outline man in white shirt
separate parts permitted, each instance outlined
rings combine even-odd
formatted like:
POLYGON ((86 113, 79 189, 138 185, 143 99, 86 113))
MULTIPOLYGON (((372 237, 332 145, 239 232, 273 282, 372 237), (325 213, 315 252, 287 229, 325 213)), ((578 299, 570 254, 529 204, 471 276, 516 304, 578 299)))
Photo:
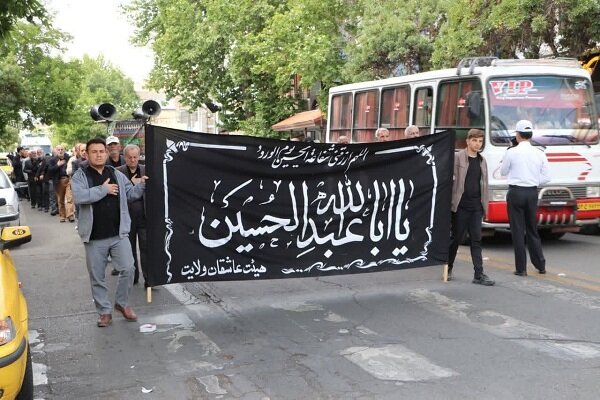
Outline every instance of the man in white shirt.
POLYGON ((517 145, 508 149, 503 159, 501 167, 501 175, 506 176, 509 186, 507 197, 509 219, 515 255, 515 275, 522 276, 527 276, 527 262, 525 242, 529 251, 531 261, 535 268, 542 274, 546 273, 545 260, 542 249, 540 236, 537 230, 537 222, 536 218, 538 197, 538 187, 550 181, 548 162, 545 153, 540 149, 532 146, 530 142, 533 133, 532 124, 529 120, 521 120, 517 122, 515 131, 516 135, 517 145))

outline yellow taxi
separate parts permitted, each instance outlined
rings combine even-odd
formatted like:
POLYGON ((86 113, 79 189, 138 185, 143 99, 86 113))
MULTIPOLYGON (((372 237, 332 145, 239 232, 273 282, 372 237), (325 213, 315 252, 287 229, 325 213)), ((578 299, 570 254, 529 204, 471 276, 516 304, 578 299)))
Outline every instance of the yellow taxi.
MULTIPOLYGON (((17 273, 10 254, 9 249, 32 240, 30 228, 26 226, 3 227, 0 233, 0 399, 4 400, 19 399, 17 400, 33 399, 33 374, 28 335, 28 313, 26 301, 21 290, 21 285, 18 279, 17 273)), ((0 197, 0 206, 6 200, 0 197)))
POLYGON ((0 169, 4 170, 4 171, 11 179, 14 177, 14 173, 13 166, 11 161, 8 157, 8 153, 0 153, 0 169))

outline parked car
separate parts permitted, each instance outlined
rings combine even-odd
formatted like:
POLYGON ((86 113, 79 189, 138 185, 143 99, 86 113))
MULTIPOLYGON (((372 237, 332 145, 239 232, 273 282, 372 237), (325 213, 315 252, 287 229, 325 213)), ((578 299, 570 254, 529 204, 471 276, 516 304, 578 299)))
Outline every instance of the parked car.
MULTIPOLYGON (((28 334, 28 313, 26 301, 22 292, 17 273, 8 249, 30 241, 31 237, 30 228, 25 226, 3 227, 0 232, 0 399, 9 399, 26 400, 33 399, 33 374, 28 334)), ((0 205, 4 205, 5 200, 0 197, 0 205)))
POLYGON ((5 172, 0 168, 0 198, 5 200, 4 204, 0 206, 0 227, 15 225, 19 225, 20 219, 20 209, 18 196, 13 184, 5 172))
POLYGON ((14 177, 14 172, 12 163, 10 159, 8 158, 7 153, 0 153, 0 169, 2 169, 12 180, 14 177))

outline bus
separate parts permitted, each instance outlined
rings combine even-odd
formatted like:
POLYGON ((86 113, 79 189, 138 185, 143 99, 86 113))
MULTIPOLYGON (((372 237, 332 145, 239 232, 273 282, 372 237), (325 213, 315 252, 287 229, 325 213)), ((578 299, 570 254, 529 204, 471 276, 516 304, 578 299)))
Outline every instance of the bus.
POLYGON ((505 178, 500 175, 500 163, 514 136, 514 128, 518 120, 528 119, 535 125, 532 143, 545 152, 549 161, 552 180, 549 184, 539 189, 538 223, 542 237, 550 239, 560 238, 566 232, 576 232, 583 226, 600 224, 600 153, 598 120, 590 74, 574 59, 506 60, 490 57, 472 57, 461 60, 456 68, 421 73, 405 76, 339 86, 330 88, 327 127, 327 142, 337 142, 340 136, 346 136, 353 143, 374 141, 376 128, 384 127, 389 130, 391 140, 404 140, 404 129, 409 125, 417 125, 421 136, 451 129, 456 132, 455 150, 466 147, 465 139, 469 129, 477 128, 486 132, 482 154, 488 161, 490 204, 483 222, 484 234, 492 234, 496 230, 509 228, 506 198, 508 186, 505 178))
POLYGON ((30 149, 35 148, 40 148, 44 154, 52 154, 53 147, 50 138, 44 135, 23 135, 20 140, 20 146, 30 149))

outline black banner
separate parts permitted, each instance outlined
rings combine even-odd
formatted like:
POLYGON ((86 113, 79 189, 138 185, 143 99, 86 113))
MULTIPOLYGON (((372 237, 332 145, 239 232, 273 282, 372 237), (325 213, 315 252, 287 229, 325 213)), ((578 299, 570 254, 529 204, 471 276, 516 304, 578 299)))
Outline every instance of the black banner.
POLYGON ((292 142, 251 137, 201 134, 148 125, 146 132, 147 188, 149 282, 152 286, 180 282, 288 278, 401 269, 444 264, 447 258, 450 227, 450 207, 454 153, 454 133, 446 132, 403 141, 346 145, 292 142))

